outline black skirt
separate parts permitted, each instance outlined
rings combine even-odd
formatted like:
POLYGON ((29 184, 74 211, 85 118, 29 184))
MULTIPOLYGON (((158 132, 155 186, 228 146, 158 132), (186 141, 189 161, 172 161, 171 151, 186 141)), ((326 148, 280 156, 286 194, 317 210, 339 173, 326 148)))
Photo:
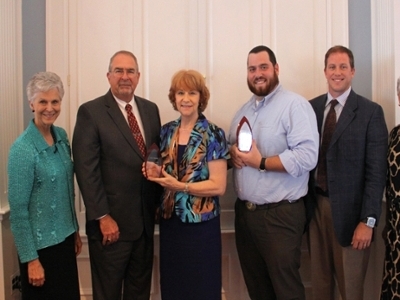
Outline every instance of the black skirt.
POLYGON ((25 300, 65 300, 79 300, 80 296, 78 274, 77 264, 75 252, 75 233, 66 238, 62 243, 39 250, 38 249, 39 260, 45 272, 45 281, 44 285, 40 287, 36 287, 30 284, 29 281, 27 271, 27 263, 20 263, 20 270, 22 290, 22 299, 25 300))
POLYGON ((221 300, 221 244, 220 217, 218 216, 211 220, 198 223, 184 223, 174 215, 169 219, 160 219, 160 273, 161 295, 163 300, 221 300))

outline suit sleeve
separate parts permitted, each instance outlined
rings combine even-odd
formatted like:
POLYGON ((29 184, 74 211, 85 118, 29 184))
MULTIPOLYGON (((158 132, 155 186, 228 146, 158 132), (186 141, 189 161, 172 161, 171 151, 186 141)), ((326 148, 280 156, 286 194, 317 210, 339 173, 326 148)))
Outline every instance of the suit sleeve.
POLYGON ((375 217, 378 221, 381 211, 381 205, 386 178, 387 166, 386 159, 388 135, 387 129, 382 108, 378 105, 371 116, 371 118, 368 126, 367 135, 365 166, 365 183, 363 197, 363 205, 361 215, 361 219, 371 216, 375 217))
POLYGON ((72 147, 74 161, 75 171, 79 187, 82 194, 86 209, 87 219, 88 221, 96 219, 109 213, 109 210, 107 198, 103 183, 100 165, 101 147, 100 143, 101 143, 96 119, 87 108, 84 104, 78 110, 76 123, 73 136, 72 147))

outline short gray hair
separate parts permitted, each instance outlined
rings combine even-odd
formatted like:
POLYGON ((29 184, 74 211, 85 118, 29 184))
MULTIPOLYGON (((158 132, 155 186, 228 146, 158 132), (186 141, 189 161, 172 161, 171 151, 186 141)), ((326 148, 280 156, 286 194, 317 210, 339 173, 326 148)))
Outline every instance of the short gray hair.
POLYGON ((26 89, 28 101, 32 102, 35 98, 37 94, 43 92, 47 92, 53 89, 57 89, 61 100, 64 95, 64 89, 63 84, 59 76, 52 72, 40 72, 33 75, 28 84, 26 89))
POLYGON ((400 95, 400 76, 397 81, 397 95, 400 95))
POLYGON ((129 56, 133 58, 136 64, 137 68, 137 70, 135 71, 139 72, 139 66, 137 60, 137 59, 133 53, 129 51, 125 50, 121 50, 117 52, 110 58, 110 60, 108 70, 108 72, 111 72, 112 70, 112 63, 114 59, 116 56, 121 54, 129 56))

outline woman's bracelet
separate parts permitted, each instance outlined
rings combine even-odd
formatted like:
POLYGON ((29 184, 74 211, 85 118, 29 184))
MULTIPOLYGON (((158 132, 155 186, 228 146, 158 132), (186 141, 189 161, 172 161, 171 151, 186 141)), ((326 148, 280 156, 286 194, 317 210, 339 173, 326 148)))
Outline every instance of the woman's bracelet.
POLYGON ((189 185, 188 187, 189 183, 187 182, 185 183, 185 187, 183 191, 183 192, 187 194, 189 193, 189 185))

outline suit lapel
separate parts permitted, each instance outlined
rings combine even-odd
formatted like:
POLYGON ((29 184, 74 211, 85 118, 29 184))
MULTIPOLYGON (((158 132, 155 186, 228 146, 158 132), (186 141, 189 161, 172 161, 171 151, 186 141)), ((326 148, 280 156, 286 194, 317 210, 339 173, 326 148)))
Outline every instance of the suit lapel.
POLYGON ((318 131, 321 136, 321 134, 323 121, 324 115, 325 106, 327 98, 327 96, 325 95, 323 96, 322 96, 318 99, 317 100, 314 105, 314 108, 317 119, 318 131))
POLYGON ((139 156, 142 156, 141 152, 134 138, 127 122, 122 113, 111 92, 112 91, 109 91, 106 98, 106 104, 105 104, 108 110, 108 113, 116 125, 116 126, 121 132, 126 139, 128 143, 139 156))
POLYGON ((339 118, 334 132, 331 141, 329 148, 335 143, 336 143, 339 138, 348 125, 351 123, 355 116, 355 111, 357 108, 357 98, 356 94, 352 91, 351 91, 347 99, 339 118))

